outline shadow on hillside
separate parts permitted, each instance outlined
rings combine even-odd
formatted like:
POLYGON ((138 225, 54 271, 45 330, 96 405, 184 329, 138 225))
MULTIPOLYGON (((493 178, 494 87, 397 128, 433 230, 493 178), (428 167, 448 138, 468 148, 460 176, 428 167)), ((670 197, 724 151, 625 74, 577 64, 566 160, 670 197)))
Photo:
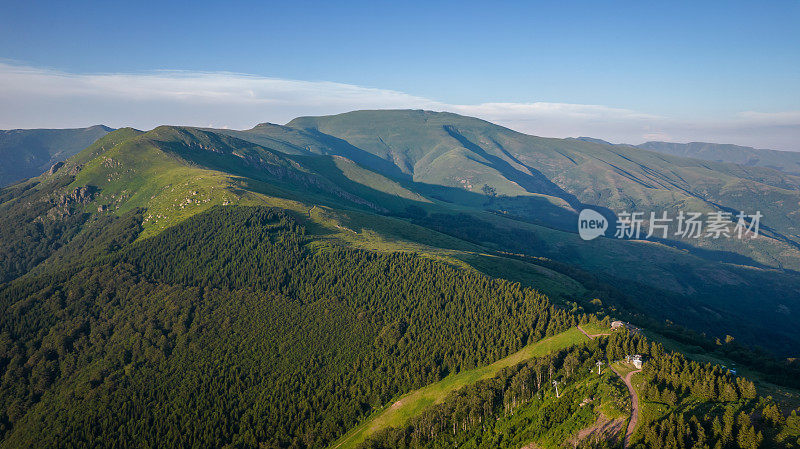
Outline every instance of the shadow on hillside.
MULTIPOLYGON (((257 163, 225 151, 205 151, 172 143, 170 150, 197 164, 265 183, 254 187, 255 191, 304 202, 314 201, 340 208, 352 208, 403 218, 415 218, 408 213, 409 208, 417 208, 428 213, 453 213, 453 209, 440 203, 448 203, 460 209, 486 210, 507 218, 574 234, 577 234, 577 212, 552 204, 547 198, 539 196, 492 197, 459 188, 416 182, 389 162, 336 138, 314 130, 315 138, 325 140, 340 155, 356 162, 360 159, 373 167, 383 166, 377 172, 409 191, 404 198, 396 192, 388 193, 350 179, 331 157, 323 155, 290 155, 259 146, 260 150, 270 163, 260 159, 257 163), (439 204, 412 199, 416 194, 439 201, 439 204), (293 161, 311 172, 291 167, 288 161, 293 161)), ((493 156, 461 135, 454 129, 447 129, 451 136, 467 148, 489 161, 495 169, 530 192, 561 198, 576 210, 591 208, 606 216, 610 223, 616 223, 616 215, 608 209, 583 204, 551 182, 539 172, 528 167, 532 175, 521 172, 499 157, 493 156)), ((683 250, 704 260, 769 268, 749 257, 734 252, 701 248, 674 240, 654 241, 683 250)), ((545 251, 544 256, 575 262, 575 252, 563 249, 558 252, 545 251)), ((613 235, 613 226, 609 226, 608 236, 613 235)))
POLYGON ((570 194, 562 189, 537 170, 522 163, 514 158, 513 160, 527 169, 531 174, 522 172, 501 158, 490 154, 483 148, 462 135, 454 126, 446 125, 443 128, 451 137, 459 142, 465 148, 477 154, 489 162, 490 167, 498 171, 507 179, 519 185, 527 191, 533 193, 545 194, 550 196, 554 196, 562 199, 575 209, 580 210, 584 206, 574 195, 570 194))
POLYGON ((411 179, 411 175, 402 171, 398 166, 391 162, 359 148, 342 139, 323 133, 315 129, 303 129, 308 133, 326 145, 332 150, 329 154, 341 156, 349 159, 363 166, 395 178, 409 180, 411 179))
MULTIPOLYGON (((386 208, 389 212, 382 214, 397 217, 426 228, 497 251, 499 256, 509 252, 543 257, 579 267, 584 266, 580 241, 547 237, 535 229, 494 224, 473 214, 458 212, 485 209, 488 200, 486 196, 459 189, 395 179, 397 183, 411 190, 453 205, 430 203, 399 197, 351 180, 330 157, 322 156, 303 156, 290 158, 321 174, 345 191, 386 208)), ((754 303, 774 305, 784 289, 764 284, 770 273, 750 273, 745 284, 727 285, 710 285, 704 277, 710 275, 696 273, 695 268, 700 266, 690 260, 678 260, 660 267, 666 277, 674 277, 682 284, 692 289, 695 293, 685 295, 663 290, 657 281, 637 282, 636 273, 625 274, 611 267, 590 269, 598 278, 620 290, 635 307, 659 317, 676 321, 713 334, 715 330, 728 329, 737 333, 737 338, 754 343, 765 344, 747 323, 750 317, 761 322, 772 320, 776 322, 775 336, 782 335, 790 342, 784 322, 775 321, 774 313, 766 309, 755 313, 748 304, 754 303)), ((311 185, 298 185, 273 177, 262 171, 245 167, 240 169, 242 188, 275 196, 280 196, 308 203, 316 202, 335 208, 376 212, 363 205, 351 202, 311 185)), ((535 218, 545 217, 552 208, 559 211, 562 226, 547 226, 555 229, 576 223, 576 215, 556 206, 543 204, 525 197, 495 199, 489 206, 523 204, 531 209, 529 218, 503 214, 507 218, 535 224, 535 218)), ((666 245, 678 247, 706 260, 754 266, 762 266, 750 258, 729 252, 696 248, 680 242, 664 241, 666 245)), ((745 268, 727 267, 740 277, 745 268)), ((626 263, 625 247, 619 246, 621 261, 626 263)), ((777 351, 785 351, 784 345, 772 344, 770 348, 777 351)), ((320 228, 308 230, 318 235, 330 231, 320 228)), ((358 222, 343 224, 357 229, 358 222)), ((614 254, 608 254, 608 261, 616 260, 614 254)), ((574 276, 574 270, 567 270, 564 274, 574 276)), ((575 234, 574 227, 562 230, 575 234)), ((652 251, 664 251, 654 247, 652 251)))
POLYGON ((691 245, 685 242, 674 240, 652 239, 652 241, 686 251, 693 255, 708 261, 718 262, 750 266, 758 268, 771 269, 775 268, 767 266, 747 256, 735 252, 702 248, 691 245))

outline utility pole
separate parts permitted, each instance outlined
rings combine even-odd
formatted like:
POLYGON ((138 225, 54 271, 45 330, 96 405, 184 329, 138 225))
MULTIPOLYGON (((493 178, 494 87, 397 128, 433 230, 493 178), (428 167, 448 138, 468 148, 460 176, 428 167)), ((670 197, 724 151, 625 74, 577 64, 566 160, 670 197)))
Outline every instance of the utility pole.
POLYGON ((601 360, 598 360, 596 364, 598 367, 598 375, 602 374, 601 373, 601 366, 605 363, 601 360))
POLYGON ((559 382, 557 380, 553 380, 553 384, 555 388, 556 393, 556 397, 558 398, 560 397, 559 392, 557 386, 559 382))

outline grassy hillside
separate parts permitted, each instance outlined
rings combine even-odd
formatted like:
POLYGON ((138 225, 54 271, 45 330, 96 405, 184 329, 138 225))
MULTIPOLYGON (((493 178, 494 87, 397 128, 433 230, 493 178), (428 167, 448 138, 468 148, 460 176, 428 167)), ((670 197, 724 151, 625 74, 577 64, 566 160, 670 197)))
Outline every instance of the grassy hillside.
POLYGON ((800 254, 794 236, 799 233, 796 206, 800 200, 799 178, 795 175, 764 167, 751 167, 670 156, 629 146, 574 139, 548 139, 525 135, 484 121, 454 114, 423 111, 359 111, 335 116, 297 118, 285 126, 263 125, 248 131, 230 132, 243 139, 271 144, 274 148, 322 154, 338 154, 392 178, 429 198, 465 206, 492 209, 530 221, 565 230, 574 230, 575 211, 585 205, 599 206, 610 217, 622 211, 651 213, 667 211, 674 217, 678 212, 761 211, 764 215, 763 224, 773 230, 757 242, 730 242, 704 238, 680 240, 677 244, 702 250, 740 255, 754 263, 780 268, 799 269, 800 254), (499 197, 488 199, 483 190, 487 184, 499 197))
POLYGON ((406 394, 402 396, 390 405, 376 412, 363 423, 354 428, 339 440, 331 444, 331 448, 344 449, 355 448, 370 436, 379 431, 393 427, 402 427, 409 419, 419 416, 424 410, 433 405, 443 402, 447 396, 468 385, 496 376, 502 369, 519 364, 534 357, 539 357, 555 352, 588 339, 576 328, 571 329, 528 345, 519 351, 489 365, 451 375, 442 380, 406 394))
POLYGON ((478 381, 453 392, 441 403, 433 405, 401 426, 376 432, 359 447, 372 449, 472 447, 476 448, 565 447, 621 447, 626 429, 632 432, 631 447, 722 447, 741 448, 764 447, 794 447, 798 421, 795 413, 786 415, 771 398, 758 396, 752 382, 733 376, 720 366, 704 365, 688 361, 680 355, 666 352, 657 344, 651 344, 639 336, 620 331, 513 365, 501 370, 495 377, 478 381), (639 419, 633 420, 633 399, 623 382, 624 376, 634 368, 618 361, 631 353, 644 354, 646 359, 642 373, 632 376, 639 419), (610 362, 617 373, 603 365, 598 372, 597 360, 610 362))
MULTIPOLYGON (((285 126, 263 125, 248 131, 230 132, 241 138, 309 154, 336 154, 384 176, 355 176, 361 184, 408 200, 419 194, 418 208, 407 214, 395 201, 384 202, 414 222, 497 250, 547 258, 595 273, 630 296, 631 302, 649 316, 674 320, 706 332, 724 328, 751 342, 774 346, 779 341, 795 341, 791 331, 765 336, 760 325, 765 320, 780 323, 775 329, 790 329, 800 310, 799 283, 800 255, 796 240, 800 183, 797 176, 771 169, 675 157, 628 146, 573 139, 547 139, 521 134, 481 120, 452 114, 423 111, 360 111, 333 116, 297 118, 285 126), (589 205, 596 207, 611 218, 620 211, 667 212, 674 218, 678 212, 759 211, 763 214, 761 235, 757 240, 715 239, 678 239, 632 244, 602 239, 587 243, 575 237, 576 210, 589 205), (474 223, 459 218, 463 212, 479 220, 474 223), (492 196, 483 191, 486 185, 492 186, 492 196)), ((785 345, 780 351, 788 351, 795 343, 785 345)))

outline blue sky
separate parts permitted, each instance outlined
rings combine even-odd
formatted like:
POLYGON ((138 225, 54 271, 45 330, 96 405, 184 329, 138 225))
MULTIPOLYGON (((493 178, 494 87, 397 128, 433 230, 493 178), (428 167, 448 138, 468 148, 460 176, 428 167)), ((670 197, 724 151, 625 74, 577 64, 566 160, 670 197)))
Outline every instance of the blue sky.
MULTIPOLYGON (((759 126, 771 127, 753 142, 732 133, 729 140, 758 146, 758 142, 788 148, 799 138, 800 95, 800 2, 796 1, 620 2, 380 2, 136 2, 135 6, 115 2, 5 2, 0 17, 0 56, 6 68, 23 67, 57 74, 62 78, 114 74, 152 76, 156 70, 181 71, 185 74, 229 72, 273 79, 336 83, 395 92, 451 110, 449 105, 532 104, 595 105, 664 121, 663 131, 655 121, 626 133, 620 130, 607 133, 608 138, 641 140, 650 134, 671 140, 697 137, 726 138, 723 128, 756 126, 742 117, 758 113, 759 126), (692 131, 681 134, 678 129, 688 126, 692 131), (777 122, 764 122, 775 113, 777 122)), ((244 118, 182 116, 177 105, 175 115, 158 117, 163 123, 210 119, 220 126, 240 126, 244 118)), ((546 126, 523 130, 544 135, 603 131, 601 125, 562 129, 545 121, 546 126)), ((18 95, 8 100, 36 117, 34 105, 44 107, 49 103, 32 93, 30 101, 18 95)), ((79 117, 62 98, 63 120, 49 113, 42 116, 58 127, 79 117)), ((0 111, 0 126, 49 126, 11 117, 12 113, 0 111)), ((289 111, 264 108, 261 117, 253 117, 251 125, 268 118, 282 119, 289 111)), ((145 113, 134 108, 148 106, 140 100, 128 106, 133 124, 145 113)), ((116 110, 114 120, 125 121, 124 111, 116 110)), ((604 114, 602 126, 614 117, 604 114)), ((311 107, 308 113, 329 112, 311 107)), ((251 90, 240 80, 243 93, 251 90)))

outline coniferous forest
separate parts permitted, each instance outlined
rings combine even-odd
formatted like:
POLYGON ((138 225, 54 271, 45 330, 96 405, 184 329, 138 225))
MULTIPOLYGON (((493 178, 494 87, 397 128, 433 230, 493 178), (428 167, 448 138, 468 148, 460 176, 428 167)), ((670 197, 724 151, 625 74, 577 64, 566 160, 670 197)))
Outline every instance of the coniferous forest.
POLYGON ((402 427, 382 431, 360 446, 369 449, 470 447, 491 448, 520 448, 530 441, 542 441, 562 447, 564 442, 581 447, 618 447, 621 441, 612 439, 569 439, 572 434, 594 423, 596 411, 608 413, 610 407, 630 414, 626 388, 612 371, 601 377, 595 364, 597 360, 615 359, 634 352, 646 355, 648 361, 643 370, 641 386, 644 402, 663 406, 668 412, 642 429, 640 440, 630 446, 640 448, 722 448, 800 447, 796 434, 800 421, 796 413, 784 416, 771 398, 758 397, 753 382, 736 377, 719 367, 689 361, 680 354, 665 352, 661 345, 649 342, 637 335, 616 334, 608 339, 599 339, 506 369, 495 378, 477 383, 453 394, 442 404, 432 407, 402 427), (558 379, 562 395, 557 399, 552 381, 558 379))
POLYGON ((151 239, 127 244, 117 241, 119 235, 134 235, 138 222, 135 212, 112 223, 113 231, 61 248, 76 255, 66 269, 45 269, 8 283, 0 292, 0 305, 5 309, 0 330, 2 385, 0 395, 4 446, 60 447, 66 445, 175 447, 219 447, 228 444, 240 447, 320 447, 336 438, 369 412, 398 394, 441 379, 451 373, 491 362, 531 342, 573 326, 578 318, 552 307, 542 295, 516 284, 491 279, 411 254, 381 254, 314 243, 286 212, 261 208, 213 208, 151 239))

